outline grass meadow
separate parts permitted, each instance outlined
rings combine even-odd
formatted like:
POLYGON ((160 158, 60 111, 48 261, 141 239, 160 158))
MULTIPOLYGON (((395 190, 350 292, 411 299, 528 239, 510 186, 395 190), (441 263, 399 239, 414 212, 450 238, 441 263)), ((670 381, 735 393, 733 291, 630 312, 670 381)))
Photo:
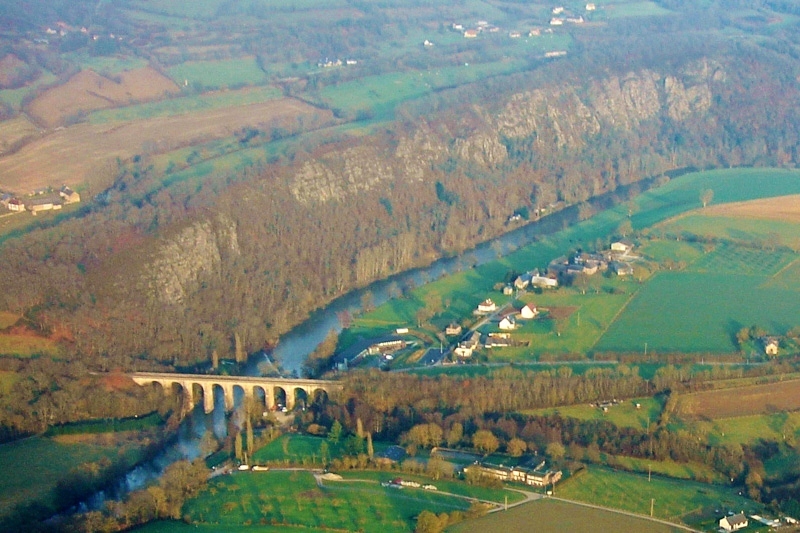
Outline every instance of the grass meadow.
POLYGON ((266 82, 266 75, 259 67, 254 56, 234 59, 215 61, 195 61, 185 62, 168 69, 168 75, 179 85, 183 85, 185 81, 190 85, 198 84, 207 89, 215 89, 228 88, 246 85, 257 85, 266 82))
POLYGON ((0 356, 10 356, 26 358, 44 354, 51 355, 57 355, 61 352, 57 343, 51 339, 30 335, 0 334, 0 356))
POLYGON ((281 91, 273 87, 257 87, 231 91, 224 91, 184 97, 112 109, 97 111, 89 115, 89 121, 94 124, 132 121, 165 116, 173 116, 202 111, 245 105, 262 102, 282 97, 281 91))
POLYGON ((322 486, 317 485, 311 473, 303 471, 271 471, 265 472, 248 472, 214 478, 204 492, 184 506, 183 513, 193 523, 221 526, 264 525, 318 529, 325 528, 347 531, 409 532, 413 530, 413 518, 423 511, 446 512, 468 509, 469 500, 419 489, 402 489, 385 488, 374 482, 327 482, 322 486))
POLYGON ((69 478, 71 470, 85 463, 97 461, 105 457, 113 460, 122 455, 126 455, 132 464, 137 453, 137 448, 110 443, 106 445, 82 442, 78 439, 62 438, 48 438, 37 436, 0 445, 0 469, 5 473, 0 479, 0 515, 9 512, 15 505, 37 501, 45 505, 52 505, 52 491, 58 482, 69 478))
POLYGON ((653 476, 649 482, 647 474, 643 475, 617 471, 600 467, 588 467, 585 473, 574 476, 556 487, 556 496, 564 498, 602 506, 616 508, 648 516, 650 512, 651 499, 654 500, 653 517, 681 523, 688 515, 706 510, 744 510, 749 513, 760 511, 760 504, 738 495, 734 489, 718 485, 711 485, 685 480, 677 480, 653 476))
POLYGON ((701 211, 694 214, 686 215, 659 225, 658 229, 670 234, 679 235, 694 235, 713 238, 750 243, 763 243, 765 248, 767 243, 772 241, 777 245, 784 245, 796 249, 800 249, 800 227, 796 222, 772 220, 762 220, 751 218, 741 218, 724 216, 706 215, 701 211))
POLYGON ((560 533, 564 531, 583 531, 589 529, 599 531, 634 531, 642 533, 670 533, 682 531, 678 528, 640 518, 633 517, 612 511, 587 507, 574 503, 551 498, 547 498, 511 509, 461 523, 447 530, 456 533, 484 533, 488 531, 511 531, 521 533, 560 533))
POLYGON ((564 418, 573 418, 581 420, 606 420, 619 427, 628 427, 640 430, 646 430, 649 423, 655 422, 660 415, 663 408, 664 398, 659 396, 657 397, 641 398, 628 400, 612 406, 605 412, 598 408, 583 404, 561 407, 523 411, 524 415, 545 416, 557 414, 564 418), (642 407, 636 408, 637 403, 642 407))

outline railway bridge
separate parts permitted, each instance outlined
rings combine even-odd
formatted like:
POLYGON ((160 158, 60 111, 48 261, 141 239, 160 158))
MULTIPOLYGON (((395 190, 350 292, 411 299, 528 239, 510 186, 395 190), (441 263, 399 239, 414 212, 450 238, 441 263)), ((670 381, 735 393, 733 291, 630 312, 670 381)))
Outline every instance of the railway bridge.
POLYGON ((289 409, 293 408, 298 400, 304 397, 311 401, 320 390, 328 394, 342 389, 340 382, 328 380, 297 379, 262 377, 204 375, 193 374, 136 372, 127 375, 136 383, 143 386, 157 383, 164 388, 165 393, 169 393, 176 385, 181 387, 185 405, 194 406, 196 390, 202 391, 204 410, 209 414, 214 408, 214 387, 221 388, 224 394, 225 411, 231 411, 234 406, 234 389, 238 387, 242 390, 245 399, 260 400, 258 393, 259 388, 263 393, 265 406, 269 411, 281 402, 289 409))

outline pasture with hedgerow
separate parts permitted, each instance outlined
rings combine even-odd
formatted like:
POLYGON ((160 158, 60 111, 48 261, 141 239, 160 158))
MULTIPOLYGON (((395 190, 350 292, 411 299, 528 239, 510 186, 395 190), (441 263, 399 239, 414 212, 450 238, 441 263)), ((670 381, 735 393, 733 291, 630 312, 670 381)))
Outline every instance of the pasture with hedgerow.
POLYGON ((0 486, 0 531, 340 530, 367 531, 564 530, 592 526, 621 531, 715 530, 740 512, 753 530, 800 519, 800 404, 800 172, 800 67, 796 48, 800 13, 791 3, 671 0, 598 2, 423 1, 127 0, 0 0, 0 460, 7 478, 0 486))

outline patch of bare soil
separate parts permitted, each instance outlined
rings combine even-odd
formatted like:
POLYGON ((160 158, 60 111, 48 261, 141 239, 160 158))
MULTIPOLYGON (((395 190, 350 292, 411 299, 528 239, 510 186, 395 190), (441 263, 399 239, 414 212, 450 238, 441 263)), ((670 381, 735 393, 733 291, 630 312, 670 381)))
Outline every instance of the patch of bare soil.
POLYGON ((48 90, 29 104, 27 111, 32 117, 48 127, 63 125, 71 117, 78 116, 82 113, 161 98, 166 95, 179 92, 177 85, 171 80, 150 67, 122 72, 113 79, 102 76, 90 70, 81 71, 63 84, 48 90))
POLYGON ((778 197, 760 199, 743 202, 713 205, 699 211, 699 213, 708 215, 782 221, 800 223, 800 195, 791 195, 778 197))
POLYGON ((701 418, 716 419, 759 414, 766 414, 779 411, 790 411, 800 409, 800 380, 795 380, 767 384, 699 392, 686 395, 680 397, 680 410, 682 415, 701 418))

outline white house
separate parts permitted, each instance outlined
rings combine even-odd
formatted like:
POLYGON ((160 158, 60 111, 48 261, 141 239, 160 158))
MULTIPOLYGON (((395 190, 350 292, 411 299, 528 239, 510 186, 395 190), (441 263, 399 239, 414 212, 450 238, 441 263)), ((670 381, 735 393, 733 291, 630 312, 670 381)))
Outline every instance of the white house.
POLYGON ((508 316, 501 319, 498 326, 500 330, 512 330, 516 328, 516 323, 513 317, 508 316))
POLYGON ((596 4, 594 3, 587 3, 585 7, 586 11, 595 11, 596 9, 596 4))
POLYGON ((531 319, 535 318, 538 314, 538 310, 534 304, 531 303, 526 305, 522 308, 520 312, 520 316, 524 319, 531 319))
POLYGON ((726 531, 735 531, 743 528, 748 526, 748 521, 744 513, 740 513, 735 515, 723 517, 723 518, 719 520, 719 524, 720 528, 726 531))
POLYGON ((564 22, 563 19, 554 17, 553 19, 552 17, 549 23, 551 26, 558 26, 563 25, 564 22))
POLYGON ((610 248, 612 252, 616 252, 627 253, 631 251, 633 247, 632 243, 628 241, 616 241, 612 243, 610 248))
POLYGON ((486 314, 491 313, 497 310, 497 306, 491 299, 487 299, 479 304, 476 311, 477 314, 486 314))
POLYGON ((533 286, 545 288, 558 288, 558 281, 557 279, 544 276, 532 276, 531 283, 533 286))

